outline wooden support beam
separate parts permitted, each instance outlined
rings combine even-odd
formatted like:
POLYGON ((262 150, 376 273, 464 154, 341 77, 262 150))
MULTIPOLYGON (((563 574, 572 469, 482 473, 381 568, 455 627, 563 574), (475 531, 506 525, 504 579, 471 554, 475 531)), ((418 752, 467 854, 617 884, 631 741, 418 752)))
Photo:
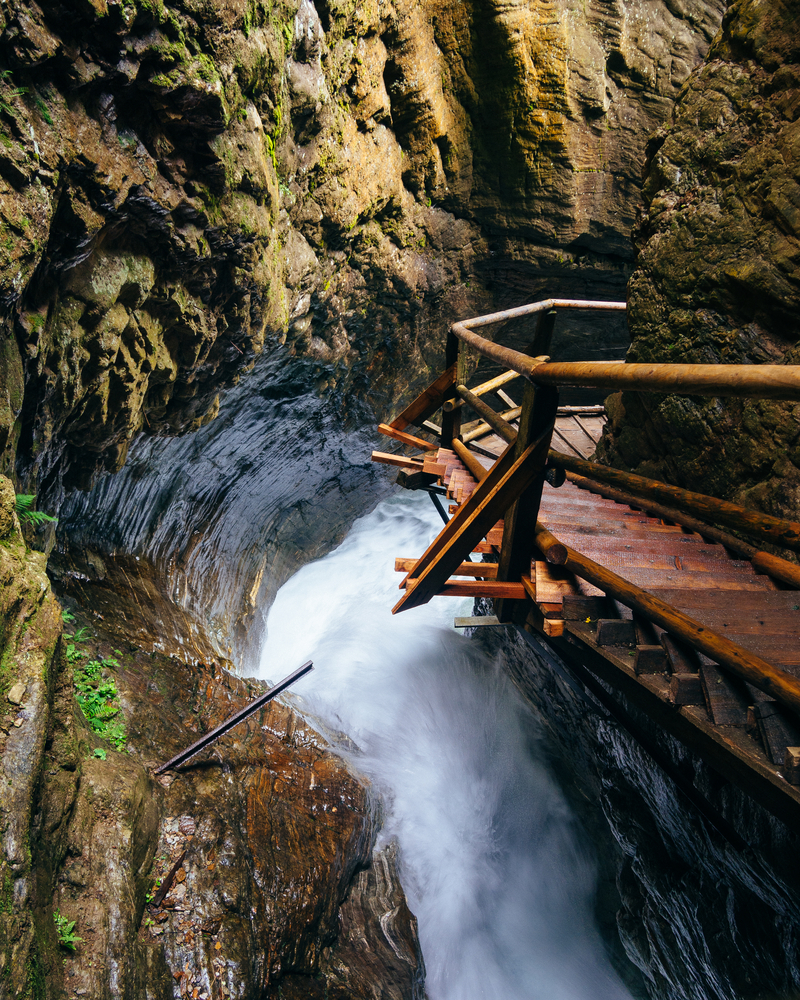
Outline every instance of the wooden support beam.
POLYGON ((670 679, 670 700, 677 705, 702 705, 704 700, 700 677, 698 673, 673 673, 670 679))
POLYGON ((662 600, 636 586, 585 556, 564 545, 539 523, 536 534, 536 542, 545 557, 590 582, 635 611, 646 616, 659 625, 704 653, 720 665, 788 706, 800 715, 800 679, 714 632, 662 600))
POLYGON ((412 471, 423 471, 423 464, 421 460, 410 458, 396 454, 373 451, 370 459, 374 462, 384 464, 412 471))
MULTIPOLYGON (((453 571, 453 576, 465 576, 478 577, 492 580, 497 578, 497 563, 485 562, 464 562, 453 571)), ((409 573, 413 570, 417 563, 417 559, 400 557, 395 559, 395 571, 409 573)))
POLYGON ((501 624, 495 615, 486 615, 483 616, 456 617, 454 620, 454 628, 464 628, 487 627, 499 626, 501 624))
POLYGON ((642 499, 637 502, 644 506, 644 500, 667 503, 707 521, 712 521, 775 544, 800 551, 800 523, 784 520, 725 501, 699 494, 647 478, 551 450, 548 457, 548 464, 565 469, 570 472, 620 488, 642 499))
POLYGON ((519 459, 514 460, 513 449, 510 445, 493 467, 423 555, 412 573, 412 580, 404 598, 393 608, 393 613, 426 603, 438 592, 455 567, 459 565, 479 540, 486 536, 512 503, 526 490, 541 469, 549 440, 549 432, 531 444, 519 459))
POLYGON ((596 642, 598 646, 623 646, 632 647, 636 646, 636 631, 633 621, 616 618, 600 618, 597 622, 596 642))
POLYGON ((435 450, 437 446, 433 443, 406 433, 386 424, 378 424, 378 432, 409 446, 425 452, 435 450))
MULTIPOLYGON (((445 398, 455 398, 455 385, 459 381, 460 351, 460 343, 451 330, 447 334, 445 349, 445 363, 448 372, 452 370, 452 383, 448 385, 445 398)), ((459 410, 448 413, 442 410, 442 430, 440 439, 442 447, 449 448, 453 439, 459 436, 461 420, 461 414, 459 410)))
POLYGON ((644 674, 659 674, 665 672, 667 668, 667 655, 662 645, 643 644, 637 645, 634 663, 634 671, 637 676, 644 674))
POLYGON ((390 426, 401 431, 410 425, 420 426, 423 422, 440 408, 445 400, 453 396, 456 377, 455 358, 442 374, 394 419, 390 422, 390 426))
POLYGON ((458 394, 472 409, 476 411, 493 430, 508 443, 516 440, 517 432, 512 426, 487 404, 463 385, 459 384, 455 387, 458 394))
POLYGON ((480 482, 485 478, 489 471, 459 438, 454 438, 452 444, 453 449, 472 475, 476 482, 480 482))
MULTIPOLYGON (((535 533, 544 482, 544 467, 510 510, 506 516, 503 542, 498 579, 518 579, 528 569, 535 547, 535 533)), ((556 419, 559 395, 556 389, 539 387, 526 383, 524 387, 518 435, 515 444, 515 454, 520 455, 533 439, 544 435, 551 439, 556 419)), ((544 356, 549 351, 556 318, 555 309, 540 314, 534 339, 528 348, 529 352, 544 356)), ((515 606, 500 601, 495 610, 502 621, 510 620, 515 612, 515 606)))
MULTIPOLYGON (((503 386, 520 377, 519 372, 508 371, 472 389, 472 393, 476 396, 481 396, 495 391, 503 386)), ((453 399, 443 403, 443 408, 445 412, 452 412, 453 410, 462 406, 464 401, 461 399, 453 399)))
MULTIPOLYGON (((515 582, 491 580, 459 580, 451 578, 445 581, 434 596, 482 597, 495 599, 502 598, 523 599, 526 595, 522 582, 515 582)), ((409 580, 407 585, 414 582, 409 580)))
MULTIPOLYGON (((492 427, 484 420, 480 420, 466 425, 469 429, 464 431, 461 436, 462 442, 467 443, 485 436, 492 432, 492 427)), ((515 420, 520 417, 522 408, 518 406, 511 409, 499 413, 499 417, 508 422, 515 420)))

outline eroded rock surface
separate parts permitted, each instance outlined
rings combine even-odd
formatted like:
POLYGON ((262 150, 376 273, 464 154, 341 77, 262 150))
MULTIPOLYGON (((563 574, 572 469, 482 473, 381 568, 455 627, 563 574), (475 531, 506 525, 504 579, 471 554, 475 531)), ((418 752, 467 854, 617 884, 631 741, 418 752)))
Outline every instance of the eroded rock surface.
POLYGON ((628 959, 641 971, 643 984, 629 983, 633 996, 645 995, 662 1000, 682 1000, 687 997, 774 998, 795 996, 800 988, 800 881, 797 869, 798 835, 703 763, 676 740, 659 730, 616 692, 612 697, 638 724, 657 748, 752 848, 744 852, 711 829, 629 731, 590 698, 550 650, 540 655, 519 635, 498 636, 495 630, 480 629, 473 640, 498 657, 540 720, 553 753, 556 768, 601 860, 598 903, 616 907, 616 925, 605 938, 622 944, 628 959))
MULTIPOLYGON (((629 270, 628 229, 636 211, 644 137, 664 119, 684 79, 702 57, 722 15, 722 0, 519 3, 505 5, 321 2, 176 3, 8 4, 0 21, 0 127, 0 294, 6 305, 0 381, 0 463, 55 513, 66 491, 90 486, 98 472, 120 470, 136 437, 194 433, 218 413, 218 397, 260 358, 287 370, 287 393, 322 397, 328 416, 350 431, 389 413, 440 365, 444 330, 451 319, 555 293, 621 298, 629 270)), ((185 505, 183 553, 202 545, 210 508, 168 485, 157 500, 185 505)), ((626 344, 625 328, 590 325, 576 326, 570 344, 580 355, 592 337, 592 355, 626 344)), ((229 621, 259 583, 257 553, 250 549, 230 596, 229 621)), ((150 525, 121 552, 147 554, 157 578, 170 573, 150 525)), ((209 634, 219 617, 205 592, 197 610, 209 634)), ((281 432, 262 415, 254 437, 281 432)), ((121 550, 99 536, 99 560, 121 550)), ((226 510, 245 521, 234 487, 226 510)), ((187 591, 193 582, 179 571, 174 590, 187 591)), ((234 484, 241 473, 235 461, 224 470, 234 484)))
MULTIPOLYGON (((669 124, 650 141, 644 188, 646 211, 637 234, 638 264, 629 286, 629 321, 633 342, 628 360, 670 362, 799 363, 796 318, 800 296, 797 140, 798 130, 798 11, 794 3, 763 4, 741 0, 732 5, 706 63, 689 78, 669 124)), ((611 423, 601 451, 611 462, 691 488, 741 502, 779 516, 795 517, 800 509, 800 410, 795 403, 626 395, 611 399, 611 423)))
POLYGON ((0 949, 8 995, 171 998, 203 993, 209 998, 278 996, 287 977, 294 996, 323 996, 328 980, 347 996, 372 998, 376 987, 392 997, 417 1000, 424 975, 414 919, 407 910, 390 855, 376 854, 377 875, 357 876, 351 899, 341 908, 356 873, 371 863, 378 816, 368 788, 294 710, 276 701, 176 774, 153 778, 153 768, 261 692, 265 684, 240 680, 216 667, 190 669, 175 659, 147 654, 100 631, 85 641, 75 622, 48 670, 50 694, 23 700, 24 727, 3 738, 3 772, 14 781, 14 800, 4 797, 3 883, 6 888, 0 949), (114 680, 127 730, 122 752, 96 732, 74 701, 72 674, 90 660, 101 664, 98 683, 114 680), (59 948, 54 914, 74 926, 75 950, 59 948), (375 918, 353 920, 353 906, 375 918))
POLYGON ((0 979, 0 990, 8 989, 10 996, 23 996, 38 973, 30 958, 37 930, 33 917, 37 874, 30 832, 34 794, 42 774, 50 703, 53 693, 53 654, 60 635, 60 610, 51 592, 42 554, 27 552, 14 509, 15 497, 10 481, 0 475, 0 780, 3 784, 0 799, 0 979))

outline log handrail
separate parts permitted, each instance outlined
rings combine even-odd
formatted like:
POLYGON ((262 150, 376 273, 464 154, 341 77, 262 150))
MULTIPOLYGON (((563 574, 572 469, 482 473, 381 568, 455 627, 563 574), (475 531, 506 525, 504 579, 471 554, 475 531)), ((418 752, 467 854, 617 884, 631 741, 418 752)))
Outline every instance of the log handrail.
POLYGON ((482 417, 485 422, 502 438, 508 443, 516 440, 517 433, 510 423, 464 385, 458 383, 456 391, 463 401, 482 417))
POLYGON ((611 390, 645 391, 691 395, 764 398, 800 401, 800 366, 788 365, 666 364, 630 363, 622 361, 588 362, 549 362, 494 343, 473 331, 491 324, 560 308, 589 310, 626 311, 626 303, 615 301, 549 299, 523 306, 454 323, 450 329, 454 336, 483 355, 538 384, 554 386, 573 386, 611 390))
POLYGON ((663 504, 570 472, 565 475, 575 486, 635 508, 640 508, 653 516, 679 524, 713 542, 720 544, 751 562, 754 569, 783 582, 796 589, 800 589, 800 565, 758 549, 754 546, 711 525, 681 510, 663 504))
POLYGON ((610 485, 619 487, 641 497, 663 502, 695 515, 776 545, 800 551, 800 523, 782 519, 729 502, 690 491, 651 479, 555 451, 551 449, 548 458, 548 464, 610 485))
POLYGON ((561 566, 592 584, 633 610, 639 612, 675 636, 686 641, 722 666, 778 700, 800 715, 800 679, 720 635, 661 599, 637 586, 561 542, 539 522, 536 531, 536 542, 548 562, 561 566))

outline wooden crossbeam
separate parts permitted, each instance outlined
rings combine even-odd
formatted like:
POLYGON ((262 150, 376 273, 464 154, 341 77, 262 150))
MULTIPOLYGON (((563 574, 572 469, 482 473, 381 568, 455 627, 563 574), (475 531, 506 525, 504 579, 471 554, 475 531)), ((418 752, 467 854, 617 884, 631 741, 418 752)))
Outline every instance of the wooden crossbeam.
POLYGON ((373 451, 371 456, 371 460, 377 463, 389 465, 412 471, 423 471, 423 464, 420 460, 390 453, 385 453, 373 451))
POLYGON ((406 593, 393 610, 394 613, 426 603, 439 592, 452 573, 518 497, 529 487, 541 470, 550 439, 550 428, 536 440, 514 461, 514 446, 510 445, 422 557, 412 573, 406 593))
POLYGON ((423 422, 440 408, 445 400, 451 398, 455 395, 456 365, 452 364, 389 424, 393 429, 402 431, 409 425, 421 426, 423 422))
POLYGON ((426 452, 432 450, 436 450, 437 445, 425 440, 406 433, 391 426, 383 423, 378 425, 378 431, 386 436, 399 441, 404 444, 426 452))
POLYGON ((510 599, 523 599, 526 595, 522 582, 515 582, 491 580, 468 580, 448 579, 439 589, 436 596, 483 597, 495 599, 503 598, 510 599))
MULTIPOLYGON (((491 392, 495 392, 501 387, 520 377, 518 372, 508 371, 472 389, 472 393, 476 396, 481 396, 491 392)), ((463 406, 463 401, 459 399, 447 401, 443 407, 446 413, 463 406)))
POLYGON ((516 439, 517 432, 509 423, 479 397, 462 384, 456 385, 456 391, 463 401, 482 417, 485 422, 502 438, 509 443, 516 439))
MULTIPOLYGON (((453 572, 453 576, 464 576, 481 577, 487 579, 497 579, 497 563, 485 562, 464 562, 453 572)), ((419 560, 412 558, 395 558, 395 571, 409 573, 413 570, 419 560)))

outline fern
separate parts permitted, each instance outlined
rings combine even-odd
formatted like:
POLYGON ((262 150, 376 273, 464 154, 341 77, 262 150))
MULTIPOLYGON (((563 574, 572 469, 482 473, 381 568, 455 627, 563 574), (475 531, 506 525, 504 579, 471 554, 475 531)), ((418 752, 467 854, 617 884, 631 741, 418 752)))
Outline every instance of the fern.
POLYGON ((16 494, 15 511, 21 522, 30 523, 37 527, 43 524, 53 522, 57 522, 58 518, 47 514, 41 511, 33 510, 32 508, 36 495, 16 494))
POLYGON ((54 914, 54 918, 59 945, 72 951, 76 951, 76 945, 84 940, 75 933, 75 927, 76 921, 70 921, 56 910, 54 914))

